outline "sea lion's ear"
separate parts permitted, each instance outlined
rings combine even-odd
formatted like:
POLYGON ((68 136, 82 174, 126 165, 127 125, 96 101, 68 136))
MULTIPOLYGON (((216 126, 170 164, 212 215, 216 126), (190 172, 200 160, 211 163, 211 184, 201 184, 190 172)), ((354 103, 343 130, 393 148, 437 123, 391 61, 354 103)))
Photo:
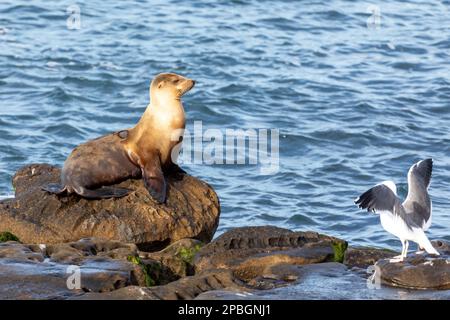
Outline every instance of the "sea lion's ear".
POLYGON ((156 200, 159 203, 164 203, 166 199, 166 183, 164 175, 161 166, 159 157, 157 155, 153 155, 147 162, 144 167, 141 167, 144 184, 152 198, 156 200))
POLYGON ((117 132, 117 135, 122 139, 127 139, 129 135, 129 131, 127 130, 124 130, 117 132))
POLYGON ((162 88, 164 86, 165 82, 166 81, 160 81, 157 87, 158 87, 158 89, 162 88))

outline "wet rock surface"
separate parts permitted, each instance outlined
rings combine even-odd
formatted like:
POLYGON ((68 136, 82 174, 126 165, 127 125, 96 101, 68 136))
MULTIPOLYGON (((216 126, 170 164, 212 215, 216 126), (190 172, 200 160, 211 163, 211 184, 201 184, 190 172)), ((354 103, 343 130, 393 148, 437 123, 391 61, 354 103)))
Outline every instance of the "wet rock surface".
POLYGON ((68 298, 68 300, 161 300, 154 295, 145 287, 136 286, 132 285, 132 286, 125 287, 114 291, 101 293, 86 293, 82 294, 74 295, 68 298))
POLYGON ((378 260, 383 259, 391 258, 399 254, 391 250, 385 249, 365 247, 349 247, 346 251, 344 256, 344 260, 343 262, 346 266, 351 267, 366 268, 370 266, 375 264, 378 260))
POLYGON ((144 285, 142 271, 135 265, 122 258, 128 255, 136 254, 137 250, 134 245, 95 239, 84 239, 77 242, 50 246, 40 245, 26 245, 16 242, 10 242, 0 243, 0 299, 64 299, 87 292, 104 292, 113 291, 133 284, 144 285), (76 276, 77 272, 80 276, 78 283, 76 276))
POLYGON ((344 264, 331 262, 325 263, 297 266, 300 274, 298 281, 290 285, 272 289, 273 290, 262 290, 251 292, 255 296, 250 299, 267 299, 320 300, 324 299, 341 300, 345 300, 349 299, 356 300, 362 299, 367 300, 393 299, 397 300, 414 299, 421 300, 425 299, 440 300, 446 300, 450 299, 450 290, 413 290, 402 288, 394 288, 380 284, 380 285, 367 280, 369 275, 365 272, 355 272, 348 268, 344 264))
POLYGON ((215 290, 211 291, 208 291, 201 294, 196 297, 195 300, 253 300, 260 299, 259 297, 254 294, 250 292, 241 291, 221 290, 215 290))
POLYGON ((376 265, 379 276, 383 284, 398 287, 417 289, 427 289, 450 290, 450 257, 447 253, 440 256, 435 256, 424 254, 410 254, 403 262, 390 262, 389 259, 384 259, 377 262, 376 265))
POLYGON ((88 237, 97 237, 137 244, 141 250, 151 251, 161 249, 178 240, 185 238, 193 238, 205 242, 210 242, 218 225, 220 210, 218 196, 208 184, 181 172, 174 173, 168 176, 168 197, 166 205, 160 205, 151 199, 141 179, 124 181, 118 185, 134 191, 129 195, 121 199, 87 200, 75 195, 58 197, 41 190, 41 186, 51 183, 60 183, 60 168, 43 164, 33 164, 20 169, 12 179, 16 192, 15 198, 0 201, 0 231, 9 231, 17 236, 25 243, 56 243, 76 241, 88 237))

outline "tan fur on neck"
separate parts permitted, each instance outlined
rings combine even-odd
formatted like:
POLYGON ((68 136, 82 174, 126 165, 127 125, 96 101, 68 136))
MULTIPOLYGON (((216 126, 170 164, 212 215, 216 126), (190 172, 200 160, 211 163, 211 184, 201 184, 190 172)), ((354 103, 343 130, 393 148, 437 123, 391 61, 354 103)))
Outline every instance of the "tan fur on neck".
POLYGON ((185 113, 181 101, 174 94, 173 99, 165 99, 154 104, 152 102, 148 105, 146 110, 137 125, 129 131, 129 136, 125 142, 125 146, 131 161, 137 165, 144 167, 145 163, 136 163, 141 159, 145 159, 147 154, 155 152, 159 152, 160 161, 163 165, 171 161, 171 150, 179 141, 172 141, 174 133, 178 130, 185 128, 185 113))

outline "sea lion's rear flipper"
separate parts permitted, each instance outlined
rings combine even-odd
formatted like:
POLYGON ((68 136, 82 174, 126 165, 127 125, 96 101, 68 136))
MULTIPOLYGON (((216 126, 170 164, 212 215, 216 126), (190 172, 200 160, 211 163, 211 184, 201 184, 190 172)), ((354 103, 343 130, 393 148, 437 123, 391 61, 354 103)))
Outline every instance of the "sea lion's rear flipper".
POLYGON ((41 187, 41 189, 48 192, 52 194, 60 195, 66 193, 66 189, 63 185, 55 183, 52 183, 45 186, 41 187))
POLYGON ((88 199, 99 199, 120 198, 126 196, 133 191, 125 188, 109 187, 104 186, 98 189, 92 190, 84 188, 81 188, 81 190, 75 189, 76 193, 82 197, 88 199))
POLYGON ((145 186, 150 194, 156 201, 160 203, 164 203, 166 199, 166 181, 163 173, 161 167, 159 157, 153 156, 147 163, 144 167, 141 167, 142 171, 142 174, 145 186))
MULTIPOLYGON (((98 189, 92 190, 84 188, 76 187, 74 189, 77 194, 84 198, 91 199, 99 199, 116 198, 120 198, 125 196, 132 192, 131 190, 123 188, 109 187, 103 187, 98 189)), ((58 195, 67 194, 67 188, 60 184, 53 183, 45 186, 41 187, 41 189, 50 193, 58 195)))

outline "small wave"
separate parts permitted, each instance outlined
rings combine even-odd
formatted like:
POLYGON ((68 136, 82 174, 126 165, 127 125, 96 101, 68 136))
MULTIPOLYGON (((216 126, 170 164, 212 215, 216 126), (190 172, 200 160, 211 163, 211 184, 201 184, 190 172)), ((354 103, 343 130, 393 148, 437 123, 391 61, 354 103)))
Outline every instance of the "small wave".
POLYGON ((317 225, 317 222, 313 219, 304 215, 300 214, 296 214, 292 216, 287 220, 287 223, 292 224, 296 226, 313 226, 317 225))
POLYGON ((13 199, 15 197, 14 194, 2 194, 4 195, 0 195, 0 201, 8 199, 13 199))
POLYGON ((279 17, 275 18, 267 18, 261 19, 258 21, 258 25, 261 25, 273 27, 286 31, 296 31, 300 29, 301 25, 300 20, 295 20, 282 17, 279 17))
POLYGON ((16 5, 8 7, 7 7, 1 10, 0 9, 0 13, 12 15, 11 16, 17 15, 21 15, 25 13, 29 13, 39 15, 37 14, 43 13, 47 11, 48 10, 44 8, 39 6, 33 5, 16 5))

